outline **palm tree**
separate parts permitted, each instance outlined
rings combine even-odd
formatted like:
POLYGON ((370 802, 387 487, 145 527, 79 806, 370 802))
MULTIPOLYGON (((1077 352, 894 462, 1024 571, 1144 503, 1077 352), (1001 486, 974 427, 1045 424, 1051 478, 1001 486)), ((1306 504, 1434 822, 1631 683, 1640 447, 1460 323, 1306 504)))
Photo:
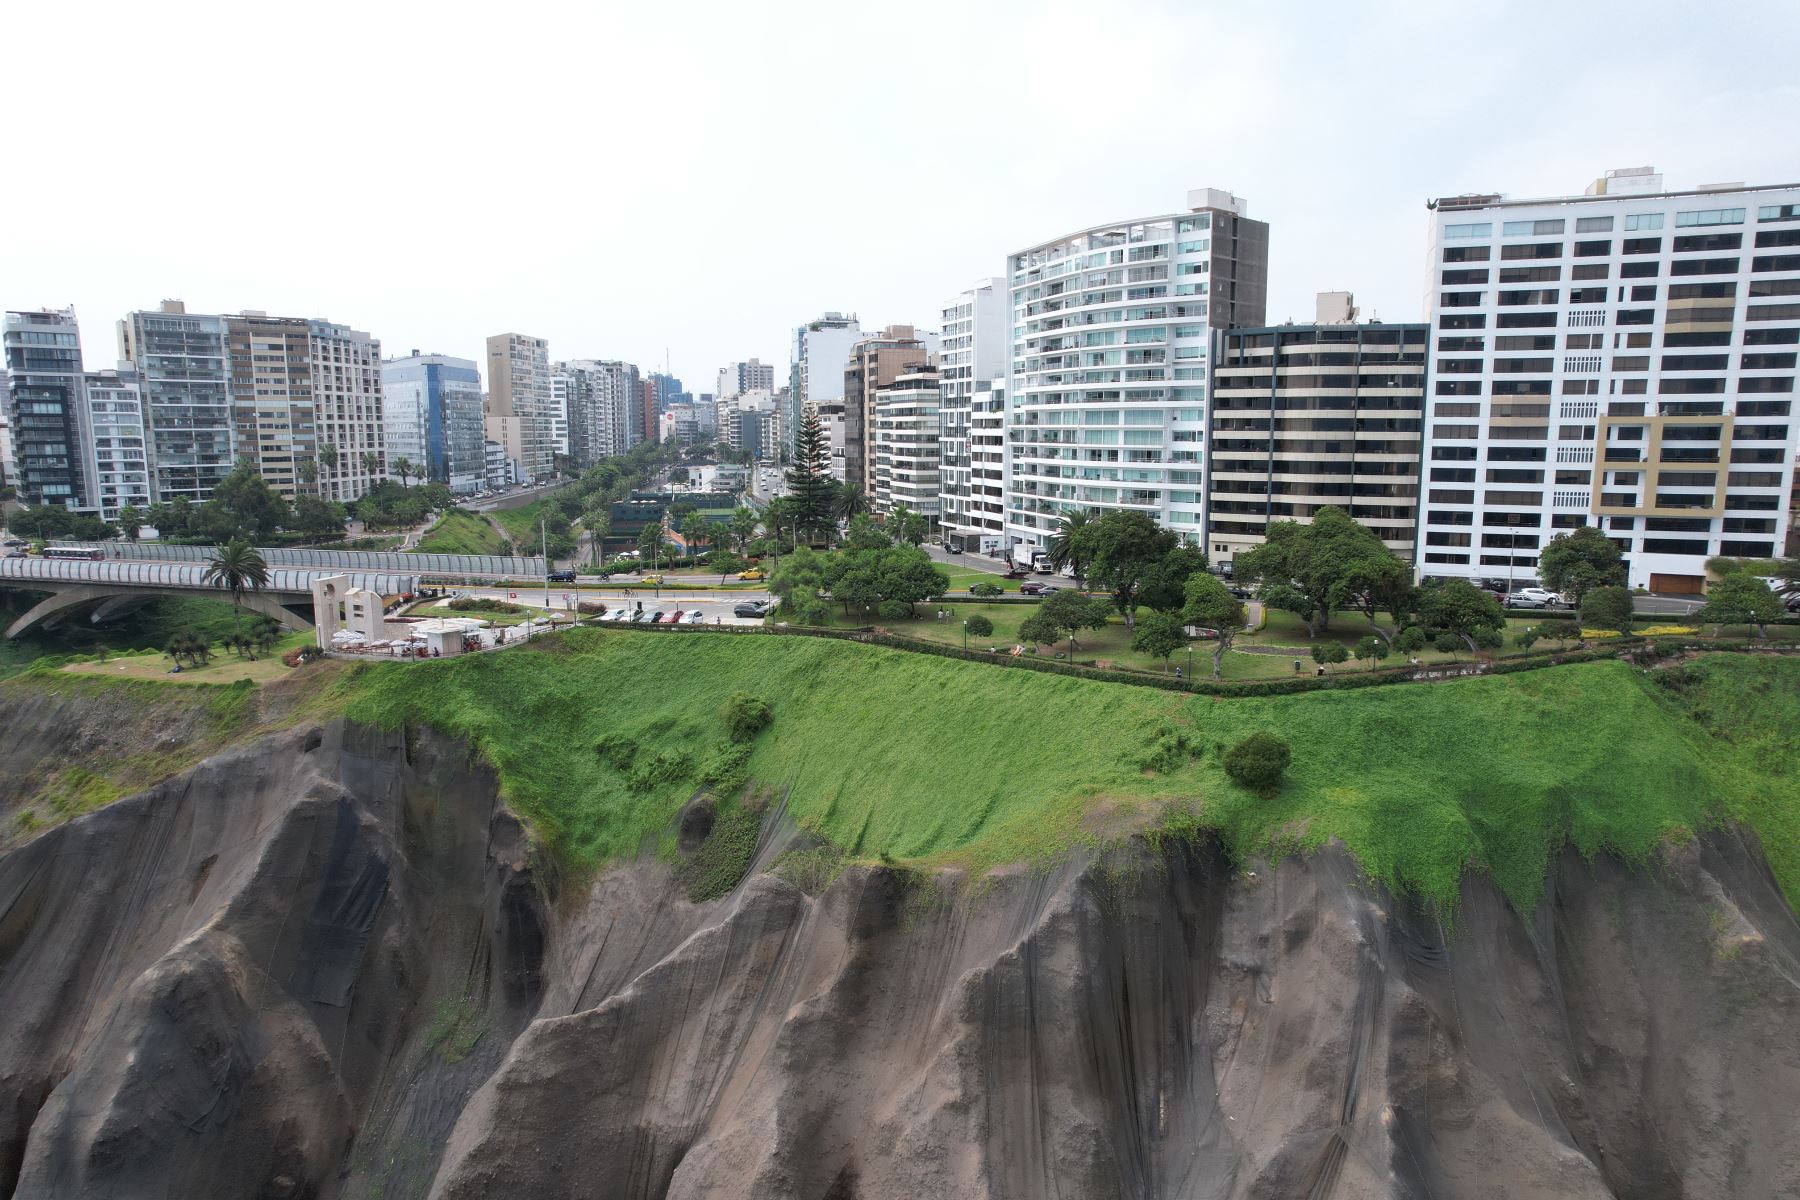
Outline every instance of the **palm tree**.
POLYGON ((1078 588, 1084 585, 1086 558, 1081 546, 1079 534, 1091 521, 1091 512, 1086 509, 1063 510, 1057 521, 1046 549, 1051 566, 1058 571, 1072 566, 1078 588))
POLYGON ((867 497, 861 485, 853 483, 847 483, 837 491, 834 504, 834 512, 837 517, 847 521, 868 511, 867 497))
POLYGON ((380 455, 373 451, 364 451, 361 455, 361 464, 365 473, 371 476, 376 475, 380 469, 380 455))
POLYGON ((205 584, 226 588, 230 591, 234 605, 234 631, 238 626, 241 615, 242 594, 247 590, 260 591, 269 584, 268 567, 258 551, 246 539, 234 538, 215 551, 203 577, 205 584))
POLYGON ((306 458, 300 460, 296 467, 297 473, 302 481, 310 487, 316 485, 319 475, 319 464, 317 458, 306 458))
POLYGON ((597 567, 600 565, 603 543, 610 532, 610 506, 603 500, 597 500, 584 512, 582 520, 589 533, 593 565, 597 567))
POLYGON ((758 522, 756 512, 748 507, 741 506, 734 510, 730 522, 730 530, 737 540, 740 553, 746 551, 751 540, 755 534, 758 522))
POLYGON ((682 536, 688 544, 691 553, 709 540, 709 525, 703 517, 696 513, 688 516, 681 529, 682 536))
POLYGON ((404 490, 408 485, 407 480, 415 474, 415 468, 409 458, 402 456, 395 459, 392 465, 394 473, 400 477, 404 490))
POLYGON ((318 451, 318 460, 327 470, 335 472, 341 460, 340 452, 334 444, 325 444, 318 451))

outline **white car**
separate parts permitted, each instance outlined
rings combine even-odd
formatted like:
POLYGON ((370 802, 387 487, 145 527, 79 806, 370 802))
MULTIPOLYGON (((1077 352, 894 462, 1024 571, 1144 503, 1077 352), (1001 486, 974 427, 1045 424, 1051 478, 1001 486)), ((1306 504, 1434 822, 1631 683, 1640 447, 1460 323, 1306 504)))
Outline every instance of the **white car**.
POLYGON ((1528 587, 1514 590, 1510 595, 1510 603, 1518 607, 1559 607, 1563 605, 1562 597, 1557 593, 1540 587, 1528 587))

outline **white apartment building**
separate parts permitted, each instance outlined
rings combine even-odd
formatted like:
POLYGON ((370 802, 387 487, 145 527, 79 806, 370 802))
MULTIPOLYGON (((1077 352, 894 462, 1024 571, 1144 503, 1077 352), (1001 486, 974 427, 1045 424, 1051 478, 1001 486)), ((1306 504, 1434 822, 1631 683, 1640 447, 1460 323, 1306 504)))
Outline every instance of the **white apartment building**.
POLYGON ((1009 256, 1012 314, 1007 531, 1009 545, 1044 546, 1061 512, 1070 508, 1140 511, 1196 542, 1202 535, 1205 493, 1206 386, 1216 330, 1264 323, 1269 226, 1247 218, 1244 200, 1213 188, 1189 192, 1187 211, 1094 226, 1009 256))
POLYGON ((774 365, 762 363, 754 357, 746 362, 729 363, 718 371, 714 398, 720 400, 729 398, 747 391, 761 389, 773 393, 775 389, 774 365))
POLYGON ((381 349, 379 339, 348 327, 317 319, 308 321, 312 375, 312 394, 317 442, 323 455, 327 446, 335 450, 336 466, 321 465, 318 480, 319 495, 328 500, 343 502, 362 496, 389 474, 382 424, 381 349))
POLYGON ((99 515, 106 521, 116 521, 122 508, 132 506, 143 512, 153 501, 147 447, 144 404, 136 372, 127 362, 115 369, 85 373, 85 392, 91 435, 85 466, 99 515))
POLYGON ((642 410, 643 389, 638 367, 618 360, 577 359, 556 364, 554 372, 568 408, 568 450, 576 470, 584 470, 608 457, 625 452, 630 446, 632 412, 642 410))
POLYGON ((484 460, 484 485, 489 490, 496 490, 517 482, 517 478, 513 471, 513 463, 503 444, 492 440, 483 440, 484 460))
POLYGON ((1709 555, 1768 557, 1783 552, 1798 439, 1791 410, 1800 338, 1800 183, 1751 188, 1736 183, 1669 192, 1653 169, 1613 171, 1581 195, 1513 201, 1496 195, 1450 197, 1431 204, 1430 308, 1434 351, 1425 461, 1425 503, 1418 562, 1421 575, 1527 579, 1535 574, 1539 550, 1558 533, 1581 524, 1598 525, 1626 551, 1630 584, 1668 592, 1699 592, 1709 555))
POLYGON ((1005 445, 1003 411, 997 446, 973 447, 971 435, 978 386, 988 398, 992 381, 1004 378, 1010 357, 1009 295, 1004 278, 987 278, 945 302, 941 310, 941 341, 938 361, 941 391, 940 518, 946 545, 952 549, 995 550, 1004 546, 1005 445))
POLYGON ((570 453, 570 398, 567 387, 567 377, 552 374, 551 429, 550 435, 553 453, 566 458, 570 453))
POLYGON ((486 438, 503 444, 519 481, 533 481, 550 476, 554 468, 551 371, 546 340, 510 332, 487 338, 489 394, 486 411, 486 438))
POLYGON ((789 383, 783 415, 786 454, 792 454, 802 412, 810 405, 816 408, 827 430, 835 430, 833 469, 840 481, 843 477, 844 419, 844 368, 854 344, 864 336, 857 316, 828 311, 817 319, 794 329, 791 342, 789 383))
POLYGON ((875 481, 870 504, 876 512, 887 513, 902 504, 926 516, 934 526, 940 521, 942 506, 940 463, 940 377, 938 371, 928 367, 902 375, 874 392, 875 421, 871 441, 875 481))
POLYGON ((233 469, 236 455, 236 430, 229 389, 225 318, 214 315, 189 314, 179 300, 164 300, 156 311, 133 311, 119 323, 121 356, 136 367, 148 417, 154 499, 168 503, 182 496, 196 503, 210 498, 215 485, 233 469))

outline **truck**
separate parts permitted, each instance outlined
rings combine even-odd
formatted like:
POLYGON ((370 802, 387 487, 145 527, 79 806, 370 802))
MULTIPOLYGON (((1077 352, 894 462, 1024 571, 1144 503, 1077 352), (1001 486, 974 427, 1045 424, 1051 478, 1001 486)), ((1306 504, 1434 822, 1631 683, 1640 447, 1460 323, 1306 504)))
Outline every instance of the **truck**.
POLYGON ((1023 570, 1028 570, 1032 567, 1034 554, 1038 553, 1035 547, 1028 544, 1020 543, 1013 546, 1011 552, 1011 560, 1016 567, 1023 570))

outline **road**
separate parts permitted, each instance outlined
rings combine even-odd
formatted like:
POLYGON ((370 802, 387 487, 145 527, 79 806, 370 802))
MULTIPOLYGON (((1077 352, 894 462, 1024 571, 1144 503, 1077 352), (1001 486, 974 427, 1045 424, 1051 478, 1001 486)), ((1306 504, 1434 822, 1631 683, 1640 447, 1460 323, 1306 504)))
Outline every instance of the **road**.
POLYGON ((951 552, 940 545, 927 543, 923 548, 933 560, 950 566, 981 571, 997 575, 1005 573, 1009 568, 1005 560, 979 554, 951 552))
MULTIPOLYGON (((572 611, 577 603, 604 603, 610 608, 620 606, 636 607, 640 603, 649 611, 701 611, 706 624, 761 625, 760 618, 739 618, 732 613, 735 605, 750 600, 773 600, 769 593, 761 591, 674 591, 643 587, 631 590, 610 586, 551 584, 549 588, 549 608, 556 611, 572 611)), ((532 608, 545 608, 545 590, 542 586, 513 588, 476 587, 458 590, 458 594, 505 601, 532 608)), ((459 615, 445 608, 445 615, 459 615)))
POLYGON ((482 512, 513 509, 524 505, 567 484, 569 480, 560 480, 484 498, 460 501, 461 506, 471 511, 482 512))

